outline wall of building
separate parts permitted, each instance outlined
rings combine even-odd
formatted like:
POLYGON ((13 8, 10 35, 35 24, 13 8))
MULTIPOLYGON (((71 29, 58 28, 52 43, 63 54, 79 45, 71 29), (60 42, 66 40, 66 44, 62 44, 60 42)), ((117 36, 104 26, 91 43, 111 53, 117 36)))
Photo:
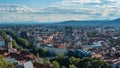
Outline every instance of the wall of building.
POLYGON ((5 46, 5 41, 2 39, 0 39, 0 47, 3 46, 5 46))

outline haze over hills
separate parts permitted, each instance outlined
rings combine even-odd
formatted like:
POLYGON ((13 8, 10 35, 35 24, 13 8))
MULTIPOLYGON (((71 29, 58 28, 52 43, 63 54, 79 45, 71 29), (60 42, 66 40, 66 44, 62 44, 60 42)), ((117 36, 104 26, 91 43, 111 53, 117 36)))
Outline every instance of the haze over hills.
POLYGON ((42 22, 28 21, 23 21, 9 22, 0 22, 0 24, 39 24, 52 25, 58 25, 62 26, 60 25, 65 26, 120 26, 120 18, 113 20, 94 20, 86 21, 88 20, 84 21, 80 21, 72 20, 60 22, 42 22))
POLYGON ((65 21, 57 24, 60 25, 72 26, 76 25, 77 26, 120 26, 120 18, 113 20, 98 20, 84 21, 74 21, 76 20, 65 21))

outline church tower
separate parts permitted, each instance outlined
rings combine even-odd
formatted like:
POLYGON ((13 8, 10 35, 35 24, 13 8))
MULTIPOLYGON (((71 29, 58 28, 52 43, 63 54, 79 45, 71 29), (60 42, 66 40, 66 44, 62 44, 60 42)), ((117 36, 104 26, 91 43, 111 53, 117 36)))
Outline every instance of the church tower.
POLYGON ((9 38, 8 41, 8 53, 11 53, 12 51, 12 38, 9 38))

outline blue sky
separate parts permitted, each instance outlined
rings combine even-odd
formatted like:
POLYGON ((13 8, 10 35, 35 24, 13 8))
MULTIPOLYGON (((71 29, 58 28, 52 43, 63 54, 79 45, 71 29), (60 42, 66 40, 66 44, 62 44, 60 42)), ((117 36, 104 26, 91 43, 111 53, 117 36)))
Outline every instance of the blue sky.
POLYGON ((0 4, 22 4, 28 6, 32 8, 36 8, 47 7, 52 4, 56 2, 60 1, 62 0, 0 0, 0 4))
POLYGON ((7 7, 4 7, 6 8, 0 6, 0 13, 3 13, 1 14, 0 15, 0 21, 31 21, 48 22, 64 21, 69 20, 109 20, 113 19, 120 18, 120 0, 0 0, 0 4, 6 5, 7 7), (13 5, 11 4, 17 4, 15 5, 19 8, 8 7, 8 5, 5 4, 13 5), (30 11, 33 10, 34 12, 30 14, 31 13, 27 14, 29 13, 24 13, 24 12, 28 12, 30 11), (15 12, 11 14, 11 11, 13 11, 13 9, 14 9, 19 12, 16 12, 15 12), (3 10, 4 11, 10 11, 8 14, 4 14, 3 10), (18 3, 19 5, 20 3, 21 7, 17 6, 18 3), (23 12, 23 14, 23 15, 19 13, 20 12, 23 12))

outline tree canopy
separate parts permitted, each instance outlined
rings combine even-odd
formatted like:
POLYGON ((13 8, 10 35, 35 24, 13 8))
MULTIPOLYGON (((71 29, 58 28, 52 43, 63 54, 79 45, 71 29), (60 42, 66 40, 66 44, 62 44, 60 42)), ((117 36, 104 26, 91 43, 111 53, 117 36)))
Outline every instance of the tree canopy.
POLYGON ((6 62, 4 61, 4 57, 0 55, 0 68, 14 68, 14 65, 8 62, 6 62))

